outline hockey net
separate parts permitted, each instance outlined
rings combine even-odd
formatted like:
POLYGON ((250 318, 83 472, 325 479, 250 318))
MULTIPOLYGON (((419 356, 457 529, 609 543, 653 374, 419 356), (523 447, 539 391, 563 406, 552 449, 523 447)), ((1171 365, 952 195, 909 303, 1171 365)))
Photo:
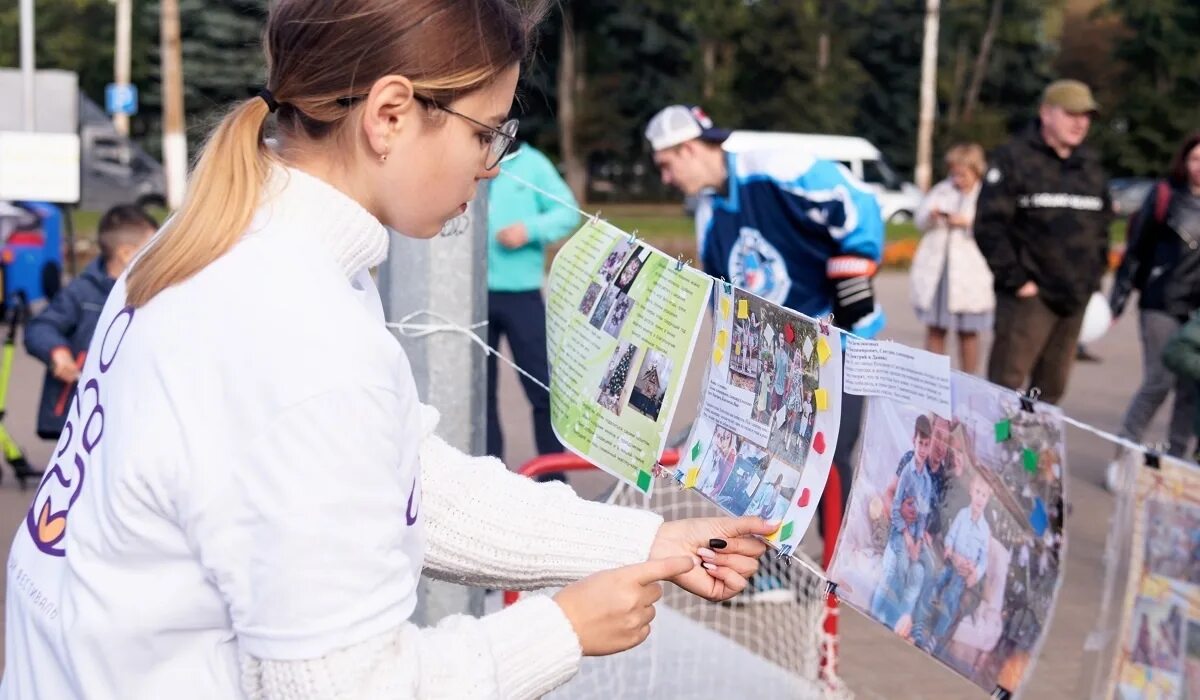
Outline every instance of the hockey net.
MULTIPOLYGON (((796 555, 801 561, 778 560, 773 552, 767 552, 753 587, 730 603, 714 604, 667 585, 649 639, 637 648, 614 656, 584 659, 577 677, 547 697, 559 700, 581 700, 619 698, 765 697, 838 699, 852 697, 836 673, 837 608, 827 594, 821 566, 803 551, 796 555)), ((716 506, 667 479, 659 479, 652 500, 622 483, 603 496, 607 503, 653 510, 668 520, 725 515, 716 506)), ((520 471, 530 477, 555 471, 595 469, 582 460, 562 454, 535 459, 520 471)), ((835 529, 841 513, 829 519, 835 529)), ((515 601, 515 594, 508 593, 507 602, 515 601)))

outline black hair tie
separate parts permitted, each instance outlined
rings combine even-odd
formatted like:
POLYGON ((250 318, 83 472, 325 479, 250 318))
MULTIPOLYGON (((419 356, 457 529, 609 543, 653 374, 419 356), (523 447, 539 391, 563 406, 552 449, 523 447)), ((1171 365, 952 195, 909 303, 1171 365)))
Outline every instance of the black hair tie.
POLYGON ((270 113, 274 113, 279 109, 279 104, 274 97, 269 89, 263 87, 257 94, 267 105, 270 113))

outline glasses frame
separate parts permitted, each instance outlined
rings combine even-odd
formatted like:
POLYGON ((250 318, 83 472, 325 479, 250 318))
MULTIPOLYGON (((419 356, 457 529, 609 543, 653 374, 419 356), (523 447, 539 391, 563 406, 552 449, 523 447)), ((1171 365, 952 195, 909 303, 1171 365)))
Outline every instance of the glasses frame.
MULTIPOLYGON (((418 95, 414 98, 428 108, 439 110, 461 118, 494 134, 495 138, 489 147, 488 157, 485 161, 485 169, 490 170, 498 166, 500 162, 508 153, 516 138, 519 127, 519 119, 511 118, 505 121, 498 127, 491 126, 467 115, 440 104, 429 98, 418 95)), ((348 108, 366 96, 349 96, 336 99, 338 104, 348 108)))
POLYGON ((519 119, 511 118, 505 121, 498 127, 491 126, 467 115, 439 104, 427 98, 416 96, 417 100, 428 107, 445 112, 463 119, 477 126, 488 130, 494 134, 495 140, 490 144, 488 158, 485 162, 485 169, 490 170, 498 166, 515 141, 519 125, 519 119))

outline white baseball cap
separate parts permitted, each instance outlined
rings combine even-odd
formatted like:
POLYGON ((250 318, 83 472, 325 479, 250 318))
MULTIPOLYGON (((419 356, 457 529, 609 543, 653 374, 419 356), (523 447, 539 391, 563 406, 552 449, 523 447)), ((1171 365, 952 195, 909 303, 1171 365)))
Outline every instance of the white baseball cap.
POLYGON ((697 106, 671 105, 658 112, 647 124, 645 135, 655 152, 664 150, 694 139, 699 139, 715 143, 723 142, 731 134, 730 130, 717 128, 703 110, 697 106))

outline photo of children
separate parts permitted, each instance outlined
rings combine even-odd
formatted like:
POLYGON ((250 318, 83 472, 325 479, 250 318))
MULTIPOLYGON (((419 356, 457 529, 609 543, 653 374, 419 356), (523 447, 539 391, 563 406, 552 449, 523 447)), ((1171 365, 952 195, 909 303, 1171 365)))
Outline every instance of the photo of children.
POLYGON ((604 324, 602 330, 613 337, 619 337, 620 333, 634 306, 634 302, 632 298, 626 295, 618 293, 607 320, 604 324))
POLYGON ((887 542, 882 561, 882 575, 872 595, 870 613, 876 620, 899 631, 911 629, 914 609, 926 575, 926 567, 921 557, 926 545, 927 524, 932 504, 932 484, 929 472, 929 459, 932 430, 928 415, 917 415, 913 431, 913 449, 901 456, 899 468, 899 480, 890 504, 887 542), (912 516, 906 519, 903 508, 911 508, 912 516))
POLYGON ((590 325, 597 329, 601 328, 610 311, 615 303, 618 293, 616 289, 610 286, 604 292, 601 296, 593 311, 589 321, 590 325))
POLYGON ((998 686, 1015 694, 1028 672, 1051 616, 1061 576, 1063 427, 1056 409, 1039 406, 1037 412, 1022 411, 1011 395, 976 378, 953 376, 953 419, 883 398, 869 399, 862 456, 830 574, 841 598, 989 692, 998 686))
POLYGON ((592 309, 602 292, 606 288, 595 282, 591 282, 588 287, 579 306, 579 311, 586 316, 590 315, 592 309))
POLYGON ((1200 507, 1191 504, 1155 499, 1147 502, 1147 521, 1149 532, 1145 544, 1145 560, 1147 570, 1151 573, 1180 581, 1200 585, 1200 507))
POLYGON ((657 422, 672 374, 672 362, 665 354, 655 350, 647 350, 629 399, 629 407, 657 422))
POLYGON ((1198 572, 1200 549, 1200 470, 1195 465, 1163 455, 1155 468, 1143 467, 1137 472, 1134 488, 1132 545, 1129 550, 1128 571, 1118 638, 1106 685, 1096 689, 1095 696, 1126 698, 1200 698, 1200 621, 1195 618, 1200 606, 1200 579, 1198 572))
POLYGON ((1183 634, 1183 616, 1179 601, 1171 600, 1164 602, 1151 598, 1139 598, 1134 609, 1134 616, 1136 632, 1131 657, 1133 663, 1175 673, 1182 672, 1183 634))
POLYGON ((621 415, 621 409, 624 402, 624 396, 639 348, 624 340, 618 346, 611 357, 601 380, 597 397, 597 402, 602 406, 616 415, 621 415))
POLYGON ((731 473, 736 460, 741 441, 731 430, 721 427, 717 427, 712 440, 701 464, 696 486, 704 496, 714 501, 731 473))
POLYGON ((626 238, 621 238, 616 244, 613 249, 602 263, 598 273, 608 283, 612 283, 621 267, 626 260, 629 254, 633 249, 633 244, 626 238))
POLYGON ((744 515, 757 515, 769 521, 776 521, 782 518, 788 508, 802 475, 796 469, 777 458, 773 458, 744 515))
POLYGON ((765 475, 770 455, 765 449, 746 440, 741 440, 731 473, 721 486, 714 499, 717 504, 731 514, 739 516, 747 512, 753 495, 765 475))
POLYGON ((814 324, 798 322, 792 314, 761 299, 737 290, 732 301, 739 311, 733 323, 732 348, 729 363, 729 383, 754 391, 751 419, 769 428, 770 436, 768 450, 793 464, 804 464, 813 436, 816 408, 814 391, 819 387, 818 371, 819 361, 816 352, 817 329, 814 324))
POLYGON ((649 250, 645 249, 641 246, 637 246, 634 251, 617 276, 614 286, 623 293, 628 294, 634 282, 638 276, 650 254, 649 250))
POLYGON ((842 352, 838 337, 813 319, 781 307, 732 286, 716 285, 712 301, 713 343, 701 394, 700 412, 694 423, 673 476, 731 514, 774 513, 781 524, 778 536, 769 543, 784 555, 796 551, 816 514, 829 471, 841 423, 842 387, 842 352))

